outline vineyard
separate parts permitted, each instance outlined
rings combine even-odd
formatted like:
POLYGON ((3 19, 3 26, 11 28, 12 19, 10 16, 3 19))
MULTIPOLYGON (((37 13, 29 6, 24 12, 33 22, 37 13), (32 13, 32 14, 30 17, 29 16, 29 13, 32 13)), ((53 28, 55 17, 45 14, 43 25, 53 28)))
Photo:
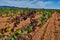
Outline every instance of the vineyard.
MULTIPOLYGON (((53 36, 54 35, 53 33, 50 34, 51 31, 57 31, 55 30, 57 27, 54 27, 54 24, 59 25, 60 26, 59 23, 56 20, 58 20, 59 19, 59 22, 60 22, 60 14, 59 13, 60 13, 60 10, 54 10, 54 9, 28 9, 28 8, 24 8, 22 9, 22 8, 0 8, 0 40, 50 40, 51 39, 52 40, 52 39, 55 40, 54 38, 52 38, 52 37, 50 38, 49 34, 53 36), (56 23, 54 23, 56 21, 56 23), (47 39, 45 37, 47 37, 47 39), (53 29, 55 29, 53 30, 53 29), (56 17, 56 18, 55 18, 56 17), (58 17, 59 17, 59 18, 58 17), (50 27, 51 27, 51 28, 50 27), (50 28, 50 29, 49 28, 50 28)), ((59 39, 57 37, 56 40, 59 40, 60 38, 59 39)), ((57 34, 55 34, 55 36, 57 36, 57 34)))

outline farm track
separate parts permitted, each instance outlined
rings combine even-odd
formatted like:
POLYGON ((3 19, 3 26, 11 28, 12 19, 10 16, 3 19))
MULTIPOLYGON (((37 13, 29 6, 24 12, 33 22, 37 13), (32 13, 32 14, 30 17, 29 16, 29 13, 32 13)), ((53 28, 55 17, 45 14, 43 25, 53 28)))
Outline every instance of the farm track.
POLYGON ((60 13, 59 15, 56 11, 49 20, 48 18, 48 21, 42 26, 44 27, 42 27, 36 31, 32 39, 33 40, 60 40, 60 13), (59 20, 59 21, 58 22, 58 20, 59 20))

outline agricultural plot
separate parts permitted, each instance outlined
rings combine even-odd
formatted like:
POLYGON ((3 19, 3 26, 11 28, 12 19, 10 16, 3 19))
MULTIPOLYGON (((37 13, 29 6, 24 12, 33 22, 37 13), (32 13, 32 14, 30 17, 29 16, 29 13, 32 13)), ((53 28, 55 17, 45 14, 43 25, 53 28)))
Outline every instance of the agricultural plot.
POLYGON ((59 21, 60 17, 60 14, 56 13, 54 13, 51 18, 49 18, 45 24, 44 23, 43 27, 37 30, 33 38, 31 39, 34 40, 60 40, 60 25, 59 27, 60 23, 60 19, 59 21))
MULTIPOLYGON (((44 10, 36 10, 36 9, 34 10, 31 9, 29 10, 29 9, 19 9, 18 7, 17 9, 14 8, 12 9, 11 8, 5 8, 5 9, 4 8, 0 8, 0 40, 37 40, 38 39, 38 40, 44 40, 43 38, 45 38, 46 35, 48 34, 46 33, 48 29, 50 30, 49 28, 52 26, 52 24, 55 24, 52 22, 52 24, 51 23, 49 20, 51 18, 52 20, 51 21, 53 20, 54 21, 53 19, 55 19, 55 18, 52 18, 52 14, 55 14, 54 12, 55 12, 55 10, 47 10, 47 9, 46 10, 44 9, 44 10), (46 25, 48 25, 49 26, 49 24, 51 24, 51 26, 49 27, 46 26, 46 25), (42 36, 42 38, 40 39, 40 36, 42 36), (45 25, 46 27, 43 27, 45 25), (41 35, 40 33, 42 33, 41 35), (2 12, 3 9, 3 12, 2 12), (47 23, 48 20, 48 23, 47 23), (45 25, 45 24, 47 24, 45 25), (42 30, 44 30, 42 31, 42 30), (43 31, 45 31, 43 32, 43 31), (45 34, 44 33, 45 32, 45 34), (43 36, 42 36, 43 35, 43 36)), ((59 18, 56 17, 56 19, 59 19, 60 20, 59 18)), ((45 40, 49 40, 49 39, 45 39, 45 40)), ((57 40, 58 38, 55 39, 57 40)), ((58 25, 57 23, 56 25, 58 25)), ((49 31, 48 33, 50 33, 49 31)), ((58 14, 59 17, 59 14, 58 14)), ((57 16, 57 14, 56 15, 57 16)), ((56 34, 56 35, 58 35, 56 34)), ((55 16, 55 15, 54 15, 55 16)), ((52 33, 53 34, 53 33, 52 33)), ((53 39, 53 38, 52 39, 53 39)))

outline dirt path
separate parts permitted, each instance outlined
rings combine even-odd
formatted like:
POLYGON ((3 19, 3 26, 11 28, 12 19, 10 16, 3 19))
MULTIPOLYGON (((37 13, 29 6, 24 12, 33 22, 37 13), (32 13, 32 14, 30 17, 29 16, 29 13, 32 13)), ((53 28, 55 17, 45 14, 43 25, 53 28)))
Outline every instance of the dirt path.
POLYGON ((44 26, 39 29, 38 30, 33 37, 32 40, 60 40, 60 21, 57 20, 60 19, 60 16, 56 11, 52 16, 46 23, 47 24, 43 25, 44 26))

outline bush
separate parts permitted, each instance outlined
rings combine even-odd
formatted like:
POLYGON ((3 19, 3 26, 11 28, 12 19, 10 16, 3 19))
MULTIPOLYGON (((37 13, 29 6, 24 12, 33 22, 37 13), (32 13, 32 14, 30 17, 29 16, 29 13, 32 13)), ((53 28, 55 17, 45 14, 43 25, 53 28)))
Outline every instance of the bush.
POLYGON ((33 29, 33 27, 31 26, 27 27, 24 27, 23 30, 29 32, 31 32, 33 29))
POLYGON ((11 30, 10 26, 9 28, 8 26, 6 29, 7 32, 10 32, 11 30))
POLYGON ((31 25, 28 29, 28 32, 30 32, 34 29, 33 28, 31 25))
POLYGON ((12 37, 8 35, 7 36, 6 40, 11 40, 12 37))
POLYGON ((0 28, 0 33, 2 33, 2 30, 0 28))
POLYGON ((2 38, 2 35, 0 33, 0 38, 2 38))
POLYGON ((15 33, 15 36, 20 36, 22 33, 23 32, 19 29, 17 29, 15 33))
POLYGON ((42 22, 48 18, 45 17, 41 17, 40 20, 42 22))
POLYGON ((7 40, 15 40, 16 38, 16 36, 14 35, 8 35, 6 39, 7 40))

